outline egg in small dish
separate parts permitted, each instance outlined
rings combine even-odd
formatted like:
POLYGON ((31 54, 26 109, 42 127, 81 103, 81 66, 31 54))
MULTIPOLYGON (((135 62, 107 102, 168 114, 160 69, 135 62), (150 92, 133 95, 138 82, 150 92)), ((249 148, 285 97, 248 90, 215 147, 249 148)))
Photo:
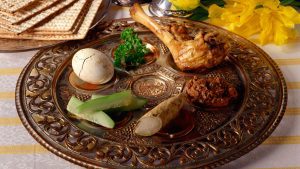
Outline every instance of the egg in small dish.
POLYGON ((73 70, 77 77, 83 81, 88 83, 97 85, 104 84, 110 81, 114 75, 114 68, 112 60, 110 58, 100 51, 92 48, 85 48, 80 50, 75 53, 72 59, 72 66, 73 70))

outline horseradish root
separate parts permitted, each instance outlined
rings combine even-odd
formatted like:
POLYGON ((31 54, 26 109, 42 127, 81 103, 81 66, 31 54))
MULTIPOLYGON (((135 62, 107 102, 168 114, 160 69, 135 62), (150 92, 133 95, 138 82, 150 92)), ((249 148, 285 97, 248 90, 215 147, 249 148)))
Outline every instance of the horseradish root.
POLYGON ((166 100, 162 102, 143 116, 138 120, 138 123, 135 129, 135 133, 138 135, 145 136, 149 136, 153 135, 159 131, 164 127, 172 120, 178 116, 181 109, 184 103, 185 99, 185 98, 184 94, 179 94, 166 100))

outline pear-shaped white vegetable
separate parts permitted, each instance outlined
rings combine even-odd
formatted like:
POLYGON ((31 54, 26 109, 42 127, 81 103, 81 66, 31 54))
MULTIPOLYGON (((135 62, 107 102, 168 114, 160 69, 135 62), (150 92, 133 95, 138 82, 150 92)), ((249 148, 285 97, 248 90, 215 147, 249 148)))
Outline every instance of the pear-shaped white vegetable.
POLYGON ((73 57, 72 61, 72 65, 74 73, 82 80, 88 83, 95 84, 103 84, 108 82, 113 77, 114 73, 114 67, 112 61, 103 53, 95 49, 90 48, 87 48, 77 51, 73 57))

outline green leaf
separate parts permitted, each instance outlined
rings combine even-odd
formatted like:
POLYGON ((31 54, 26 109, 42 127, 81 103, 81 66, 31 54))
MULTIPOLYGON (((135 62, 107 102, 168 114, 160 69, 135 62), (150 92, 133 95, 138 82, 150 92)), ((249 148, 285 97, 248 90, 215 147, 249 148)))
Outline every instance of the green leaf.
POLYGON ((133 28, 127 28, 122 31, 121 36, 120 36, 123 41, 123 43, 119 45, 114 54, 115 58, 114 64, 115 66, 120 68, 122 67, 126 68, 126 65, 137 66, 145 62, 145 60, 144 56, 151 52, 142 42, 142 41, 134 31, 133 28))
POLYGON ((293 2, 295 1, 293 0, 280 0, 280 4, 283 5, 289 5, 293 2))
POLYGON ((223 7, 225 4, 224 0, 201 0, 201 2, 204 6, 208 7, 213 4, 215 4, 219 6, 223 7))
POLYGON ((296 7, 300 7, 300 0, 296 0, 289 5, 296 7))
POLYGON ((197 7, 194 11, 193 9, 193 13, 189 18, 190 20, 201 21, 208 19, 208 11, 202 7, 201 6, 197 7))

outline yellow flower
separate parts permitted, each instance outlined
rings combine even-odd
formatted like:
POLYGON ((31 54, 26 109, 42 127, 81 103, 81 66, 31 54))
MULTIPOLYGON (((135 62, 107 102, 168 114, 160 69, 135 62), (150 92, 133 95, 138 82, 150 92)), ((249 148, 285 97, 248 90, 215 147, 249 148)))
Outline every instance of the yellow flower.
POLYGON ((253 5, 252 0, 248 0, 246 1, 240 1, 243 3, 239 3, 235 1, 226 1, 227 3, 224 8, 218 7, 220 6, 214 5, 210 6, 209 11, 209 17, 211 18, 211 22, 214 24, 228 27, 231 30, 235 30, 236 27, 239 27, 243 25, 248 22, 251 18, 253 14, 254 8, 255 10, 255 5, 253 5))
POLYGON ((290 39, 296 36, 296 33, 294 29, 295 24, 300 24, 300 15, 295 9, 291 7, 281 6, 279 0, 246 0, 248 1, 240 0, 225 0, 226 4, 223 9, 217 5, 213 5, 209 7, 209 15, 211 23, 216 25, 223 26, 234 32, 246 37, 254 37, 251 35, 259 34, 259 40, 260 44, 265 44, 271 42, 280 45, 286 43, 290 39))
POLYGON ((200 0, 170 0, 168 1, 174 5, 176 9, 185 10, 192 10, 196 8, 200 5, 200 0))
POLYGON ((261 44, 265 44, 270 42, 274 42, 275 44, 280 45, 287 43, 288 39, 293 39, 296 35, 296 31, 294 30, 295 24, 300 24, 300 15, 294 8, 290 7, 279 6, 276 8, 271 8, 273 7, 267 8, 268 7, 256 9, 258 10, 257 11, 260 15, 260 25, 261 29, 260 33, 259 40, 261 44))

